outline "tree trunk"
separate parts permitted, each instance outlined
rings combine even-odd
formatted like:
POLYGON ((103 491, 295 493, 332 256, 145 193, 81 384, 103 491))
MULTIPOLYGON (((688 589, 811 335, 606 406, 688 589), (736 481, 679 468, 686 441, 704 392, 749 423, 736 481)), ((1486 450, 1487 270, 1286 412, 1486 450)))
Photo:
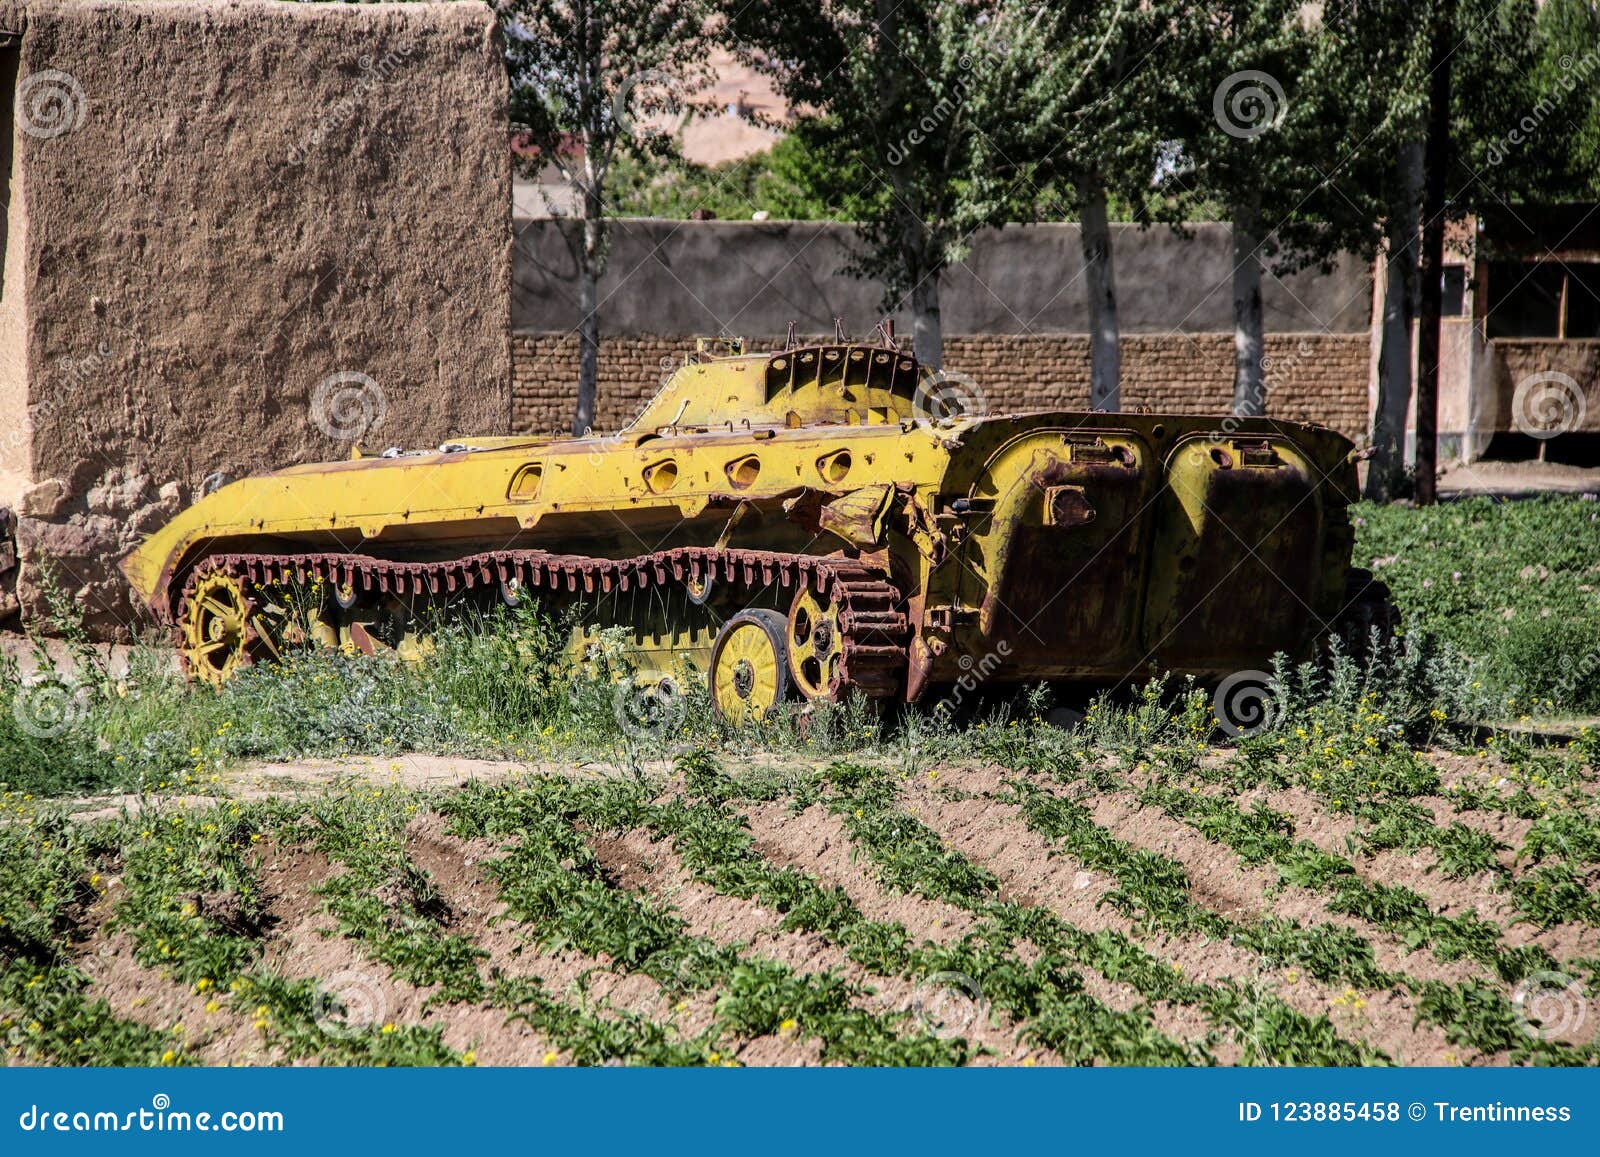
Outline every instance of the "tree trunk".
POLYGON ((1415 428, 1415 498, 1419 505, 1432 505, 1437 497, 1437 401, 1441 339, 1443 252, 1446 205, 1446 171, 1450 155, 1451 64, 1455 0, 1443 0, 1435 14, 1430 50, 1429 124, 1426 145, 1421 257, 1419 267, 1418 371, 1415 428))
POLYGON ((579 341, 579 375, 576 405, 572 427, 574 436, 582 436, 593 431, 597 398, 599 323, 597 311, 597 279, 587 265, 579 274, 579 298, 581 317, 578 329, 579 341))
POLYGON ((942 328, 940 298, 940 281, 943 273, 934 272, 920 278, 913 287, 911 294, 913 317, 913 352, 922 366, 931 370, 942 369, 942 328))
POLYGON ((1261 292, 1261 265, 1257 233, 1259 216, 1254 202, 1235 206, 1232 223, 1233 245, 1233 302, 1235 325, 1235 375, 1232 413, 1241 416, 1263 416, 1266 411, 1264 372, 1264 328, 1261 292))
POLYGON ((1091 375, 1089 404, 1091 409, 1113 412, 1121 410, 1119 329, 1111 237, 1107 217, 1107 199, 1104 184, 1097 176, 1088 176, 1080 184, 1081 219, 1080 236, 1084 259, 1090 336, 1091 375))
POLYGON ((598 189, 591 183, 584 191, 584 214, 582 243, 579 247, 579 380, 572 432, 577 437, 593 431, 597 402, 598 354, 600 336, 598 282, 604 254, 604 226, 601 218, 602 204, 598 189))
POLYGON ((1418 213, 1423 179, 1423 146, 1419 140, 1403 144, 1396 159, 1396 192, 1386 224, 1385 291, 1378 372, 1378 400, 1373 417, 1372 438, 1373 455, 1369 463, 1364 493, 1370 501, 1388 502, 1399 496, 1405 479, 1405 426, 1412 396, 1413 326, 1417 310, 1418 213))

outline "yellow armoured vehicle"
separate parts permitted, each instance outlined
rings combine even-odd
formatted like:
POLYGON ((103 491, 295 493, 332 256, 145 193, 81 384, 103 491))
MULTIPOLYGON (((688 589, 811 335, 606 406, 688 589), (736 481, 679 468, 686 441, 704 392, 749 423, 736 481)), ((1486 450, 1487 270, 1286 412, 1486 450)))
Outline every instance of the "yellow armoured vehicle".
POLYGON ((1276 651, 1303 657, 1343 621, 1369 622, 1385 599, 1381 584, 1349 568, 1356 480, 1352 443, 1332 430, 1275 420, 1080 412, 980 413, 967 380, 926 372, 885 333, 868 343, 842 340, 751 354, 735 341, 704 342, 622 433, 581 438, 473 437, 432 449, 295 467, 234 482, 192 505, 125 559, 124 574, 158 619, 171 625, 191 676, 218 685, 240 666, 309 639, 366 652, 423 653, 429 625, 455 609, 534 599, 573 622, 576 650, 607 628, 622 628, 639 673, 704 672, 717 710, 734 719, 764 714, 784 699, 837 700, 855 691, 877 700, 915 701, 942 687, 1057 682, 1104 685, 1166 671, 1212 679, 1268 665, 1276 651))

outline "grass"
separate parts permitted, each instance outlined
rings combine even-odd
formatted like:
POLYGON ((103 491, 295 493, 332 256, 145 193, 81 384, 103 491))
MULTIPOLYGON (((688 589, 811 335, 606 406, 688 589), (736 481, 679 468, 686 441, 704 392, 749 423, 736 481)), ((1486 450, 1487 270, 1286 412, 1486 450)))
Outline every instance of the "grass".
POLYGON ((119 673, 65 623, 75 674, 41 682, 0 657, 0 1043, 15 1060, 76 1064, 187 1064, 211 1058, 234 1023, 253 1061, 470 1065, 481 1042, 446 1037, 468 1013, 490 1036, 523 1025, 562 1063, 721 1064, 773 1043, 826 1062, 907 1065, 1043 1056, 1073 1064, 1378 1064, 1408 1059, 1375 1043, 1360 1010, 1379 993, 1397 994, 1469 1061, 1595 1063, 1596 1043, 1553 1039, 1524 1023, 1518 987, 1557 978, 1593 995, 1600 910, 1599 730, 1544 737, 1540 721, 1600 708, 1592 640, 1600 637, 1600 507, 1571 498, 1511 504, 1477 500, 1425 511, 1360 507, 1358 562, 1373 561, 1409 615, 1405 638, 1361 664, 1344 655, 1274 671, 1266 727, 1233 740, 1219 731, 1206 689, 1159 680, 1122 697, 1097 699, 1072 729, 1051 727, 1043 689, 989 706, 961 723, 918 711, 879 716, 858 701, 735 731, 714 719, 702 691, 691 691, 673 734, 639 740, 618 720, 615 680, 628 674, 614 648, 576 671, 560 660, 562 630, 530 610, 449 626, 423 666, 310 651, 248 670, 219 692, 183 684, 154 649, 137 648, 119 673), (229 799, 227 773, 245 762, 415 752, 602 766, 602 778, 544 774, 432 793, 357 785, 292 799, 229 799), (1039 895, 1016 894, 985 855, 962 850, 907 803, 909 779, 948 768, 941 799, 977 800, 1101 880, 1112 927, 1080 928, 1039 895), (323 857, 330 867, 309 897, 335 937, 387 983, 417 994, 404 1021, 348 1025, 329 1020, 330 992, 286 961, 264 857, 323 857), (884 895, 961 912, 964 931, 937 939, 865 906, 853 886, 775 859, 745 816, 758 803, 826 811, 844 832, 854 871, 884 895), (824 946, 837 967, 792 966, 767 948, 710 934, 671 886, 619 878, 602 844, 641 833, 719 902, 768 913, 776 933, 824 946), (1223 911, 1173 849, 1102 825, 1097 802, 1114 798, 1156 812, 1241 868, 1270 872, 1264 907, 1290 897, 1301 916, 1223 911), (476 864, 527 957, 506 957, 465 924, 412 853, 411 825, 431 815, 457 839, 497 849, 476 864), (155 987, 205 1000, 206 1014, 168 1024, 107 991, 85 953, 114 936, 155 987), (954 977, 981 994, 981 1031, 939 1024, 883 992, 925 991, 954 977), (1168 954, 1182 944, 1223 944, 1245 970, 1197 981, 1175 968, 1168 954), (74 818, 55 801, 117 789, 136 803, 103 820, 74 818), (1319 1009, 1296 999, 1295 976, 1342 994, 1319 1009), (578 981, 555 979, 547 964, 576 953, 587 963, 578 981), (969 791, 956 771, 999 768, 1000 782, 969 791), (1388 880, 1379 865, 1403 855, 1422 876, 1388 880), (1436 891, 1467 888, 1475 903, 1440 905, 1436 891), (645 1009, 597 993, 655 992, 645 1009))
POLYGON ((1600 589, 1600 504, 1563 495, 1516 501, 1475 498, 1424 509, 1362 505, 1354 511, 1358 520, 1357 560, 1388 582, 1408 619, 1472 660, 1476 679, 1492 702, 1505 703, 1514 715, 1600 715, 1600 589))
MULTIPOLYGON (((116 674, 68 621, 56 625, 67 633, 77 673, 69 680, 27 681, 12 657, 0 657, 0 695, 14 710, 0 712, 0 783, 15 791, 45 794, 206 788, 218 771, 247 761, 419 751, 508 758, 565 757, 635 762, 656 745, 636 742, 619 726, 614 677, 626 673, 616 648, 574 672, 561 659, 562 632, 530 607, 492 619, 455 623, 440 634, 436 656, 423 666, 311 651, 246 670, 218 693, 186 685, 153 647, 135 648, 126 674, 116 674)), ((1512 504, 1475 500, 1427 510, 1361 506, 1357 561, 1374 563, 1411 619, 1406 644, 1366 680, 1377 682, 1408 740, 1426 742, 1444 718, 1458 724, 1511 717, 1600 711, 1600 653, 1589 640, 1600 637, 1600 507, 1577 499, 1551 498, 1512 504)), ((1039 702, 991 720, 988 735, 924 712, 882 721, 858 704, 766 726, 756 738, 761 747, 813 758, 889 748, 950 756, 986 753, 997 725, 1039 712, 1039 702)), ((691 690, 677 734, 662 738, 669 750, 703 746, 738 751, 750 742, 714 719, 702 689, 691 690)), ((1350 686, 1331 686, 1318 673, 1281 672, 1283 717, 1326 702, 1347 714, 1350 686)), ((1100 737, 1112 745, 1138 742, 1138 713, 1126 716, 1129 735, 1100 737)))

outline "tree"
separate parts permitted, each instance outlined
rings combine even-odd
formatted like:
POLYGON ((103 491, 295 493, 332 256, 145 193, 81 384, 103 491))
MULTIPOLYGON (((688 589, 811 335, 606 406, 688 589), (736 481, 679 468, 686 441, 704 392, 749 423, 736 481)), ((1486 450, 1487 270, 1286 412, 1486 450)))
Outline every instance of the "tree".
POLYGON ((1017 155, 1031 182, 1043 192, 1032 203, 1032 215, 1076 218, 1080 224, 1091 355, 1090 407, 1112 411, 1120 409, 1120 337, 1109 207, 1112 198, 1141 211, 1141 224, 1151 224, 1151 208, 1175 208, 1179 202, 1151 198, 1151 188, 1172 133, 1167 111, 1175 106, 1169 54, 1176 41, 1171 34, 1181 6, 1171 0, 1068 0, 1052 7, 1052 18, 1026 26, 1027 43, 1012 48, 1052 62, 1033 75, 1012 112, 1017 121, 1017 155))
POLYGON ((1518 200, 1556 199, 1585 184, 1569 177, 1586 170, 1571 160, 1571 144, 1584 138, 1561 121, 1581 120, 1594 103, 1580 59, 1594 45, 1592 21, 1582 0, 1552 0, 1541 8, 1534 0, 1400 0, 1394 5, 1346 0, 1346 17, 1363 28, 1362 43, 1376 70, 1392 79, 1388 131, 1375 141, 1374 164, 1353 184, 1382 191, 1378 209, 1384 218, 1386 290, 1366 498, 1387 501, 1405 490, 1404 429, 1412 398, 1413 356, 1417 364, 1417 489, 1422 500, 1431 498, 1436 456, 1434 423, 1440 342, 1439 297, 1445 220, 1466 218, 1482 208, 1518 200))
POLYGON ((797 0, 779 5, 734 4, 727 7, 728 30, 742 57, 768 73, 791 106, 815 112, 808 129, 818 150, 837 159, 833 202, 855 206, 861 243, 850 272, 884 281, 888 303, 910 301, 915 354, 935 370, 942 364, 941 282, 946 267, 963 256, 973 230, 1009 217, 1020 187, 1003 140, 1009 99, 1039 62, 1008 51, 1007 29, 1040 16, 1044 9, 1008 0, 797 0))
POLYGON ((1312 266, 1328 267, 1341 251, 1370 249, 1375 218, 1327 174, 1362 136, 1363 126, 1352 124, 1346 97, 1372 80, 1342 30, 1326 25, 1298 0, 1241 0, 1190 7, 1178 23, 1179 57, 1190 96, 1181 114, 1178 161, 1168 181, 1194 196, 1223 205, 1232 227, 1232 285, 1235 338, 1234 413, 1253 417, 1265 414, 1263 272, 1282 275, 1312 266))
POLYGON ((1376 404, 1373 410, 1366 496, 1384 502, 1399 494, 1405 481, 1404 433, 1412 395, 1413 329, 1418 309, 1418 268, 1429 47, 1426 36, 1427 4, 1411 0, 1337 0, 1324 9, 1324 23, 1343 37, 1371 75, 1384 77, 1384 83, 1356 86, 1349 95, 1354 121, 1367 129, 1366 137, 1331 169, 1342 188, 1381 228, 1384 291, 1379 333, 1376 404))
POLYGON ((625 154, 619 157, 611 172, 609 203, 617 215, 685 219, 702 209, 726 219, 745 218, 758 209, 777 219, 812 221, 851 221, 851 205, 831 200, 837 183, 832 157, 818 152, 808 141, 813 122, 801 120, 767 150, 710 166, 680 159, 664 165, 654 158, 639 160, 625 154))
POLYGON ((1415 417, 1416 501, 1429 505, 1436 499, 1437 391, 1440 365, 1443 259, 1446 207, 1446 170, 1451 161, 1452 56, 1455 43, 1456 0, 1438 0, 1431 13, 1428 29, 1429 55, 1428 125, 1424 145, 1421 247, 1419 263, 1419 321, 1417 347, 1418 366, 1415 417))
POLYGON ((673 151, 673 140, 659 122, 687 104, 689 95, 706 87, 706 60, 714 41, 710 8, 700 0, 502 0, 500 7, 511 86, 511 115, 531 154, 524 167, 556 166, 574 194, 577 214, 564 232, 579 275, 579 384, 572 430, 578 436, 591 430, 595 419, 600 331, 598 285, 605 268, 609 245, 607 178, 621 149, 659 156, 673 151))
POLYGON ((1391 173, 1381 187, 1387 192, 1383 273, 1385 280, 1381 322, 1376 405, 1372 413, 1371 450, 1364 493, 1369 500, 1387 502, 1400 495, 1405 480, 1404 433, 1412 395, 1413 329, 1418 310, 1418 278, 1421 200, 1423 181, 1423 144, 1415 126, 1396 147, 1391 173))
POLYGON ((1538 97, 1531 111, 1538 115, 1536 156, 1531 161, 1542 170, 1535 183, 1541 200, 1586 201, 1600 196, 1600 14, 1593 0, 1546 0, 1538 8, 1534 33, 1536 57, 1530 68, 1529 81, 1538 97))

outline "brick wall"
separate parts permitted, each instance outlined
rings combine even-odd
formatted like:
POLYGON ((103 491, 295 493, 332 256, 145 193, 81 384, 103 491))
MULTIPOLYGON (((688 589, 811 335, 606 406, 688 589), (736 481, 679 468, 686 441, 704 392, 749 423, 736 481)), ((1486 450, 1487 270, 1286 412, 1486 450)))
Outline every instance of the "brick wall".
MULTIPOLYGON (((1087 403, 1089 371, 1088 338, 1082 334, 1014 336, 990 335, 953 336, 945 339, 945 368, 971 376, 983 390, 990 411, 1084 407, 1087 403)), ((1367 334, 1270 334, 1266 340, 1267 411, 1271 416, 1320 422, 1355 438, 1367 427, 1369 348, 1367 334)), ((1123 399, 1125 408, 1172 412, 1226 413, 1232 395, 1233 335, 1231 334, 1128 335, 1123 338, 1123 399)), ((521 332, 513 338, 513 429, 525 433, 563 433, 570 424, 577 378, 577 336, 521 332)), ((596 430, 612 432, 628 422, 693 346, 692 338, 640 335, 601 340, 596 430)), ((770 340, 752 343, 754 348, 771 348, 770 340)))

